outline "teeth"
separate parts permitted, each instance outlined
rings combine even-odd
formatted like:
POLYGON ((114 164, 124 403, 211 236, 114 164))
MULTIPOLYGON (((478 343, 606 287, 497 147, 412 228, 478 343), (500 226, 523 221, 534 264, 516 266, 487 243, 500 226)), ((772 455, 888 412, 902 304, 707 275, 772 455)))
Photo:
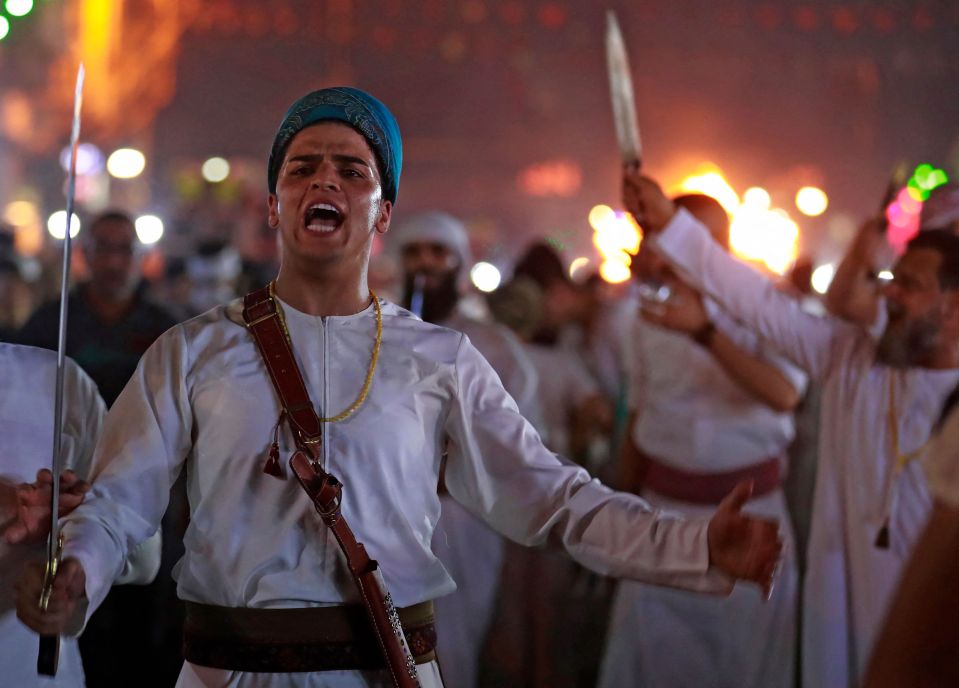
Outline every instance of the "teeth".
POLYGON ((321 233, 327 233, 335 230, 341 218, 341 213, 336 207, 328 203, 317 203, 310 206, 307 212, 307 220, 306 225, 309 230, 321 233), (321 217, 321 213, 326 214, 326 217, 321 217), (332 217, 328 216, 332 213, 332 217))

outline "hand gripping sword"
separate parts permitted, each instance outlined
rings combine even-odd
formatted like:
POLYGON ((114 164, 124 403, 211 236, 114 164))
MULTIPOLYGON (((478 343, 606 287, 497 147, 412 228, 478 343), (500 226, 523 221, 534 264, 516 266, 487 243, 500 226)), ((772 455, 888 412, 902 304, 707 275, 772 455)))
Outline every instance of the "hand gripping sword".
MULTIPOLYGON (((74 207, 77 159, 83 84, 85 71, 81 62, 77 74, 70 142, 70 163, 68 173, 66 195, 66 226, 64 236, 60 304, 52 461, 51 519, 45 575, 39 605, 41 610, 46 611, 53 589, 53 584, 59 568, 63 542, 59 527, 59 481, 62 470, 61 443, 64 391, 65 350, 68 312, 68 294, 70 278, 71 246, 71 230, 74 207)), ((59 656, 59 636, 40 635, 37 665, 38 675, 56 676, 59 656)))
POLYGON ((628 57, 619 24, 614 11, 607 10, 606 55, 613 115, 617 139, 624 166, 637 169, 642 165, 642 146, 636 110, 635 98, 628 57))

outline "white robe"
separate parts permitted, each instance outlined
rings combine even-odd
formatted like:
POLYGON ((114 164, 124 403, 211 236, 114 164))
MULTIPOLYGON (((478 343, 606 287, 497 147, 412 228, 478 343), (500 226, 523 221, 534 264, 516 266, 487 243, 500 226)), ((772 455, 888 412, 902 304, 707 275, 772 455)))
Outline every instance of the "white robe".
MULTIPOLYGON (((740 688, 788 688, 794 684, 797 623, 798 574, 789 517, 781 488, 751 501, 745 510, 778 520, 785 543, 782 564, 771 599, 767 602, 754 586, 738 586, 728 598, 713 598, 624 581, 620 583, 615 598, 599 685, 608 688, 631 685, 670 688, 721 688, 734 685, 740 688)), ((710 352, 687 337, 638 319, 632 338, 634 356, 630 398, 638 414, 631 439, 643 452, 671 466, 693 473, 723 472, 740 469, 772 457, 780 457, 785 472, 785 451, 794 435, 793 414, 776 412, 761 402, 730 377, 710 352)), ((797 368, 766 350, 760 340, 707 300, 708 314, 719 330, 751 354, 763 358, 780 370, 801 394, 806 378, 797 368)), ((670 499, 646 489, 642 496, 660 508, 673 509, 689 517, 706 516, 716 508, 670 499)))
MULTIPOLYGON (((433 550, 457 585, 457 591, 435 600, 435 619, 437 634, 437 652, 446 683, 457 688, 471 688, 477 684, 480 653, 492 618, 506 543, 504 539, 481 520, 465 509, 447 493, 440 496, 442 509, 433 537, 433 550)), ((536 371, 516 336, 503 326, 478 320, 457 312, 442 325, 464 334, 490 364, 525 418, 535 426, 541 415, 538 408, 536 371)))
POLYGON ((891 549, 881 550, 873 546, 886 511, 885 493, 893 477, 894 451, 887 422, 890 378, 895 385, 900 450, 907 454, 925 445, 945 398, 959 380, 959 371, 916 368, 897 370, 876 363, 876 342, 863 330, 833 318, 821 318, 804 313, 797 302, 776 290, 771 282, 725 253, 687 211, 681 210, 654 242, 657 248, 679 268, 692 285, 712 296, 734 316, 786 355, 823 386, 819 457, 803 600, 802 671, 804 685, 813 688, 835 688, 858 685, 865 671, 872 645, 903 566, 930 511, 930 496, 921 465, 913 461, 892 485, 890 529, 891 549))
MULTIPOLYGON (((37 470, 50 467, 53 442, 53 420, 57 357, 56 352, 32 347, 0 343, 0 479, 10 485, 35 481, 37 470)), ((46 557, 46 544, 9 546, 0 539, 0 684, 25 688, 36 686, 84 686, 84 675, 76 638, 65 636, 61 638, 59 667, 55 678, 39 677, 35 671, 39 636, 16 619, 14 586, 27 561, 43 561, 46 557)), ((64 467, 71 468, 82 477, 88 474, 95 444, 105 412, 105 407, 92 380, 71 360, 66 359, 64 384, 64 418, 62 440, 64 467)))
MULTIPOLYGON (((322 460, 326 469, 344 482, 342 513, 375 559, 398 606, 407 606, 452 592, 455 585, 429 546, 440 509, 436 486, 445 437, 450 438, 445 480, 451 495, 505 536, 531 546, 554 538, 575 558, 599 572, 703 590, 728 593, 730 580, 709 566, 705 520, 686 521, 653 511, 640 498, 613 492, 546 450, 486 362, 461 334, 420 321, 393 304, 383 303, 383 342, 369 397, 356 413, 342 422, 325 424, 322 460)), ((175 569, 181 599, 217 605, 245 607, 301 607, 355 602, 358 598, 337 546, 285 465, 283 480, 261 472, 280 407, 254 342, 242 324, 239 300, 174 327, 153 344, 109 414, 94 459, 94 487, 88 499, 66 521, 66 555, 78 557, 86 573, 86 592, 93 609, 103 598, 127 551, 155 530, 164 512, 170 485, 186 463, 191 519, 184 541, 186 553, 175 569)), ((313 317, 281 303, 307 387, 321 415, 335 415, 355 401, 368 366, 376 322, 372 306, 352 316, 313 317)), ((187 664, 180 676, 180 686, 316 685, 359 686, 384 684, 382 673, 339 672, 261 675, 205 669, 187 664)), ((424 686, 441 685, 434 663, 420 669, 424 686)), ((292 451, 287 431, 280 445, 284 458, 292 451)))

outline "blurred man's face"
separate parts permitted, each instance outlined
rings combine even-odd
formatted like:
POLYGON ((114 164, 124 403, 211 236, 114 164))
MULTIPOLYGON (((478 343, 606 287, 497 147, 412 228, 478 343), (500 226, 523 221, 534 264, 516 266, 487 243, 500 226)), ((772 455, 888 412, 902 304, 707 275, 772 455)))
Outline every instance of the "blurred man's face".
POLYGON ((136 256, 136 233, 133 224, 116 218, 99 222, 92 226, 90 240, 86 253, 91 274, 90 287, 99 294, 110 299, 122 299, 131 295, 136 286, 140 276, 139 262, 136 256))
POLYGON ((416 275, 422 275, 425 279, 423 286, 424 290, 435 290, 444 284, 448 279, 449 275, 459 268, 457 256, 446 246, 440 243, 425 241, 407 243, 402 250, 402 259, 403 271, 407 276, 416 275))
POLYGON ((921 248, 907 251, 894 268, 894 279, 883 289, 887 301, 888 323, 878 346, 878 359, 891 366, 902 367, 921 365, 941 344, 942 326, 946 302, 945 293, 941 288, 938 275, 942 260, 940 253, 932 249, 921 248))

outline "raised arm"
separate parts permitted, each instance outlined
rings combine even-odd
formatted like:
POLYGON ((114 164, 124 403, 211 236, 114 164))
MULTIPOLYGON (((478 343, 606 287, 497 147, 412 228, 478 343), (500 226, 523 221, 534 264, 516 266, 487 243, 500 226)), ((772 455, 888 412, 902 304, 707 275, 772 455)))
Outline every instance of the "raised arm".
POLYGON ((881 299, 875 274, 877 255, 885 243, 883 232, 885 224, 882 218, 873 218, 862 225, 838 267, 824 299, 825 305, 834 315, 864 328, 871 328, 876 322, 879 316, 881 299))
POLYGON ((758 353, 747 350, 726 333, 710 319, 700 294, 681 281, 671 284, 674 296, 665 304, 643 308, 643 318, 655 324, 688 335, 709 352, 733 381, 763 404, 778 412, 788 412, 794 410, 802 396, 802 374, 797 371, 792 380, 778 367, 758 353), (801 380, 794 380, 797 374, 801 380))
POLYGON ((833 318, 820 318, 804 312, 796 300, 778 290, 772 282, 725 252, 710 236, 706 229, 684 209, 677 209, 665 196, 655 181, 637 174, 628 173, 624 178, 624 202, 646 231, 646 239, 679 270, 692 287, 712 297, 733 316, 814 377, 821 378, 829 368, 843 324, 833 318))
POLYGON ((541 545, 549 540, 562 545, 578 562, 600 573, 700 591, 729 592, 732 582, 729 575, 768 585, 779 547, 775 524, 746 518, 738 513, 745 493, 741 491, 724 505, 713 520, 688 520, 652 509, 644 500, 632 495, 614 492, 589 476, 585 471, 546 450, 533 428, 522 418, 483 358, 465 340, 458 351, 456 370, 458 393, 446 425, 451 447, 446 469, 446 484, 451 495, 505 536, 526 545, 541 545))

